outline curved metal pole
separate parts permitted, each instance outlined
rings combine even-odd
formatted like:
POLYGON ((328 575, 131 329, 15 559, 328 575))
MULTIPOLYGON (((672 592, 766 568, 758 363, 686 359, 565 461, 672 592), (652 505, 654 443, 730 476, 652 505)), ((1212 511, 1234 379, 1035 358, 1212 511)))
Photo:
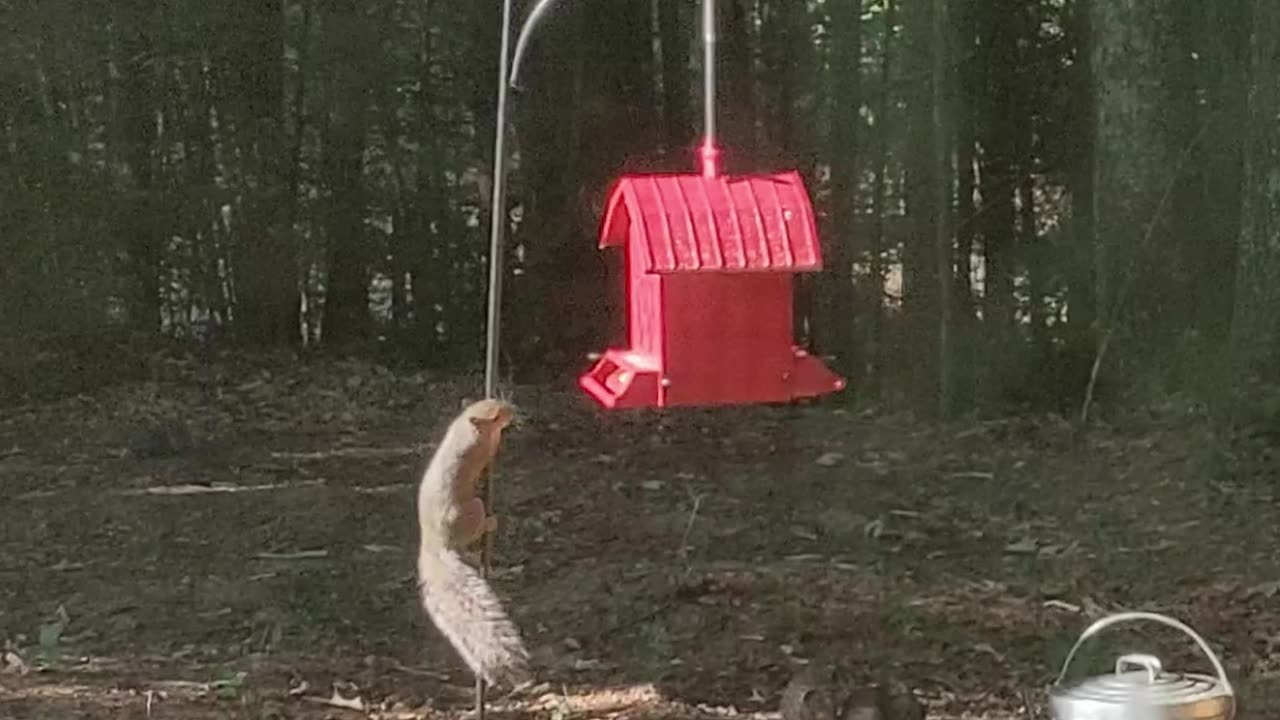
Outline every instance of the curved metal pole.
MULTIPOLYGON (((720 151, 716 136, 715 99, 716 80, 715 57, 717 41, 716 22, 716 5, 714 0, 702 0, 703 67, 704 79, 704 138, 700 150, 702 175, 715 178, 720 172, 719 161, 720 151)), ((518 88, 521 65, 533 32, 557 0, 539 0, 527 16, 517 40, 512 62, 510 81, 511 87, 518 88)))
MULTIPOLYGON (((555 0, 539 0, 523 24, 514 54, 511 54, 512 0, 504 0, 503 7, 493 163, 490 221, 489 273, 485 370, 485 398, 496 398, 498 378, 503 267, 504 237, 507 223, 506 200, 506 137, 508 89, 517 87, 516 81, 520 63, 533 30, 555 0)), ((483 720, 483 692, 478 685, 477 695, 483 720)), ((491 494, 487 499, 488 506, 493 507, 491 494)), ((486 534, 486 549, 490 536, 486 534)))
POLYGON ((530 12, 523 25, 516 44, 511 67, 510 84, 513 88, 518 87, 518 77, 522 59, 533 31, 549 9, 558 0, 540 0, 530 12))

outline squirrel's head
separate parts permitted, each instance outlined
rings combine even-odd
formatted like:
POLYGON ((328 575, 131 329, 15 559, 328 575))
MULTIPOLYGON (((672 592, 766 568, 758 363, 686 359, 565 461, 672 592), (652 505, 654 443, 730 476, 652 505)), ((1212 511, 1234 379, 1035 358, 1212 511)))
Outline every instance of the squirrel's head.
POLYGON ((507 401, 496 399, 484 399, 468 404, 462 412, 462 416, 468 419, 471 424, 481 431, 500 431, 515 421, 516 417, 516 407, 507 401))

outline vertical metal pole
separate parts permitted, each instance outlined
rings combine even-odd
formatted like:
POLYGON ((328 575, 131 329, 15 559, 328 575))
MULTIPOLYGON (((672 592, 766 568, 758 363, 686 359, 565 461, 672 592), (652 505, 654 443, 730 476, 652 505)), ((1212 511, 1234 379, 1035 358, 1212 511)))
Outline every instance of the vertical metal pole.
POLYGON ((507 222, 506 199, 506 130, 509 56, 512 7, 512 0, 504 0, 495 131, 490 222, 489 272, 485 375, 485 397, 490 398, 496 397, 499 363, 500 317, 503 271, 504 238, 507 222))
POLYGON ((701 149, 702 173, 704 177, 714 177, 719 174, 718 157, 720 152, 716 142, 715 105, 716 77, 716 11, 715 0, 702 0, 702 23, 704 48, 703 63, 704 95, 704 137, 701 149))
MULTIPOLYGON (((493 163, 490 225, 489 271, 485 371, 485 398, 496 398, 499 366, 500 331, 504 244, 507 216, 505 195, 506 187, 506 130, 510 39, 513 0, 504 0, 503 5, 493 163)), ((486 720, 486 684, 483 676, 477 676, 475 683, 475 711, 477 720, 486 720)), ((485 533, 481 550, 481 576, 488 578, 493 549, 492 533, 485 533)), ((492 513, 494 506, 493 472, 491 467, 485 482, 485 507, 492 513)))

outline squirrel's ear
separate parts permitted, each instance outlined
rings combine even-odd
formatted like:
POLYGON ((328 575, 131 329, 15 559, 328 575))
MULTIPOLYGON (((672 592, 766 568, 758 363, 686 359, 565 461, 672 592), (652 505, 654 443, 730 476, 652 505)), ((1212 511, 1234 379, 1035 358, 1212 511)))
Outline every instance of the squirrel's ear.
POLYGON ((468 408, 474 402, 471 398, 467 397, 462 397, 459 402, 459 410, 464 410, 468 408))

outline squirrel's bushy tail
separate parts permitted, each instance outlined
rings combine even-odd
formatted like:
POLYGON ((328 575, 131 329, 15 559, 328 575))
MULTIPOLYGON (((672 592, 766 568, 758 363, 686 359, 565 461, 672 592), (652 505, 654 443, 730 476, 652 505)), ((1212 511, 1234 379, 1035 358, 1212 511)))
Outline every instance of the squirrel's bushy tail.
POLYGON ((424 548, 420 551, 418 563, 419 591, 424 610, 473 672, 491 684, 519 685, 530 679, 529 657, 518 630, 509 618, 489 584, 451 548, 424 548))

